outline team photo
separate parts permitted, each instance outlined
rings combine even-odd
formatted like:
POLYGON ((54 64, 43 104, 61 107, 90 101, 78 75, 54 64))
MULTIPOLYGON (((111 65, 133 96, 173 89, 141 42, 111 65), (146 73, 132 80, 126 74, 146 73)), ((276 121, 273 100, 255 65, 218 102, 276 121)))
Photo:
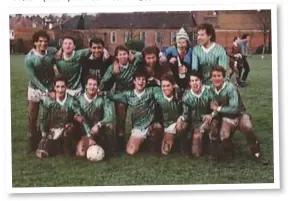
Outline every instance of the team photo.
POLYGON ((208 11, 169 11, 120 13, 42 14, 14 14, 9 16, 10 30, 11 120, 12 187, 59 187, 94 186, 160 185, 274 183, 273 140, 272 68, 271 10, 212 10, 208 11))

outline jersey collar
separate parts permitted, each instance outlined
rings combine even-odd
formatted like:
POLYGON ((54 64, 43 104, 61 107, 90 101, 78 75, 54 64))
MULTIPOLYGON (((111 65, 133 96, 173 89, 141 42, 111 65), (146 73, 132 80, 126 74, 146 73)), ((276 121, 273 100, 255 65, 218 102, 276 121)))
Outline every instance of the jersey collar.
POLYGON ((58 103, 63 106, 65 103, 67 99, 67 93, 65 93, 65 97, 62 101, 57 98, 56 99, 57 103, 58 103))
POLYGON ((66 56, 64 52, 62 58, 65 60, 69 60, 74 57, 75 53, 75 49, 72 53, 73 54, 69 57, 66 56))
POLYGON ((145 89, 140 93, 137 92, 135 88, 134 91, 135 95, 139 98, 145 93, 145 89))
POLYGON ((223 84, 223 85, 219 90, 218 92, 215 86, 214 85, 214 90, 217 95, 219 95, 222 90, 226 87, 227 82, 225 81, 223 84))
POLYGON ((192 94, 192 95, 198 97, 196 98, 200 98, 202 95, 205 89, 204 85, 203 87, 202 85, 201 92, 200 94, 195 94, 191 88, 190 91, 192 94))
POLYGON ((208 48, 206 48, 202 45, 201 44, 202 50, 206 53, 207 53, 212 50, 215 46, 216 44, 213 42, 211 46, 208 48))
POLYGON ((97 98, 97 94, 95 95, 96 96, 91 99, 87 96, 86 92, 85 91, 84 96, 84 98, 90 103, 97 98))

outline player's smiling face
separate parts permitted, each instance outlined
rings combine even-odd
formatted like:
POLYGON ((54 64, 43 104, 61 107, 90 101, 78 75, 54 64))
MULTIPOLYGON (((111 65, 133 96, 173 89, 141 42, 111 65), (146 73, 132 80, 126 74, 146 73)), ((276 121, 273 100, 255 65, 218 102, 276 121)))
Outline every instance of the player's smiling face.
POLYGON ((190 76, 190 80, 189 82, 190 88, 191 88, 193 92, 198 93, 202 92, 201 91, 202 85, 201 81, 198 77, 194 76, 190 76))
POLYGON ((171 82, 167 80, 162 80, 161 83, 162 92, 166 95, 164 96, 171 97, 173 93, 173 86, 171 82))
POLYGON ((62 46, 64 53, 70 54, 74 51, 75 47, 73 40, 69 39, 68 40, 67 38, 63 40, 62 46))
POLYGON ((157 56, 154 54, 146 54, 145 57, 145 61, 148 66, 152 68, 155 66, 156 66, 157 62, 157 56))
POLYGON ((203 30, 198 30, 197 34, 198 36, 197 35, 198 44, 203 45, 207 44, 210 40, 211 36, 208 36, 205 29, 201 29, 203 30))
POLYGON ((211 75, 211 80, 212 82, 216 88, 221 88, 223 86, 224 82, 225 81, 224 76, 223 76, 221 71, 213 71, 211 75))
POLYGON ((181 39, 177 41, 177 49, 180 54, 185 53, 188 46, 188 44, 186 40, 185 39, 181 39))
POLYGON ((88 79, 86 86, 86 90, 89 95, 94 96, 96 95, 98 89, 98 85, 96 80, 92 79, 88 79))
POLYGON ((57 81, 55 84, 54 89, 56 93, 56 97, 59 99, 63 98, 64 96, 65 98, 66 90, 66 85, 64 81, 57 81))
POLYGON ((46 50, 48 46, 48 39, 44 37, 39 37, 38 42, 37 40, 34 44, 37 51, 42 52, 46 51, 46 50))
POLYGON ((135 89, 138 91, 143 91, 146 85, 146 79, 143 75, 143 77, 136 77, 134 80, 135 89))
POLYGON ((120 50, 117 55, 116 58, 117 58, 119 63, 122 65, 127 65, 129 56, 127 52, 123 50, 120 50))
POLYGON ((103 49, 104 49, 102 45, 103 44, 97 44, 93 43, 90 49, 91 49, 91 51, 94 57, 100 57, 103 53, 103 49))

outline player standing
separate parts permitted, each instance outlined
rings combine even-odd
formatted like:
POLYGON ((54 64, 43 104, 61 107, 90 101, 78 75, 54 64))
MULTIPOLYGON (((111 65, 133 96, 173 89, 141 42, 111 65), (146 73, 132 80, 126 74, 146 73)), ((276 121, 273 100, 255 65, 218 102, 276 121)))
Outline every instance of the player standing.
POLYGON ((37 149, 38 143, 41 138, 40 134, 37 130, 37 120, 39 109, 39 104, 42 99, 49 94, 52 95, 53 87, 53 80, 55 76, 53 69, 53 65, 56 63, 54 58, 57 51, 57 48, 48 47, 48 43, 50 39, 50 37, 46 31, 41 30, 34 33, 32 37, 34 47, 25 57, 25 66, 24 66, 29 78, 28 91, 28 135, 29 151, 34 151, 37 149))
POLYGON ((209 80, 211 68, 215 65, 219 65, 223 67, 225 69, 227 69, 228 65, 228 60, 227 55, 225 49, 221 46, 219 44, 215 43, 216 37, 215 31, 212 25, 207 23, 205 23, 198 26, 198 37, 197 39, 199 44, 195 47, 193 48, 192 59, 192 69, 198 71, 202 73, 204 77, 203 82, 203 84, 208 85, 212 84, 211 83, 210 78, 209 80))

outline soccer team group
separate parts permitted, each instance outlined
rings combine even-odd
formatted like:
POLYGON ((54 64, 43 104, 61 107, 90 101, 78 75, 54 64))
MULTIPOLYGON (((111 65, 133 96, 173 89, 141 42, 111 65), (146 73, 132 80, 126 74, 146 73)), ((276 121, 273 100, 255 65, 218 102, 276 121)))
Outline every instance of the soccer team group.
POLYGON ((246 110, 237 86, 240 82, 237 75, 237 83, 230 82, 226 70, 237 72, 237 67, 243 59, 240 47, 243 43, 247 43, 248 39, 235 38, 233 50, 228 55, 224 48, 215 42, 215 31, 212 25, 204 23, 198 26, 198 45, 192 48, 189 44, 189 37, 183 28, 177 33, 175 45, 170 47, 163 53, 155 46, 146 46, 141 52, 133 51, 122 45, 116 46, 113 57, 105 48, 104 41, 100 38, 92 38, 87 49, 75 50, 74 40, 71 36, 64 37, 61 48, 48 47, 50 36, 43 30, 35 32, 32 36, 34 47, 25 57, 25 68, 29 77, 28 96, 28 134, 29 150, 37 153, 36 157, 40 159, 62 153, 79 157, 86 157, 91 160, 102 160, 105 151, 105 158, 109 158, 124 150, 128 155, 135 155, 143 144, 147 144, 150 152, 159 155, 167 155, 178 144, 177 151, 189 158, 204 155, 211 161, 229 160, 233 159, 233 151, 232 134, 239 129, 246 137, 249 148, 255 161, 262 164, 269 163, 261 156, 258 138, 254 134, 250 115, 246 110), (126 115, 128 107, 131 114, 131 122, 132 126, 128 140, 126 140, 125 129, 126 115), (87 152, 91 147, 99 147, 93 151, 87 152))

